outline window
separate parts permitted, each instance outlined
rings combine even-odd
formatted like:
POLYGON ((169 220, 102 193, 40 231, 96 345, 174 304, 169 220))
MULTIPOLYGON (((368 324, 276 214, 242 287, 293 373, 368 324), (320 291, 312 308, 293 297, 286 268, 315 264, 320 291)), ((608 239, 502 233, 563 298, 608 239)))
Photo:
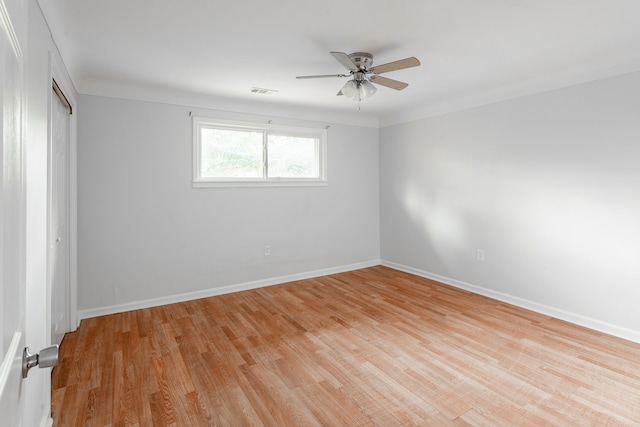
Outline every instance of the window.
POLYGON ((194 187, 282 185, 326 185, 326 129, 304 128, 257 123, 219 120, 210 118, 194 117, 193 121, 194 157, 194 187))

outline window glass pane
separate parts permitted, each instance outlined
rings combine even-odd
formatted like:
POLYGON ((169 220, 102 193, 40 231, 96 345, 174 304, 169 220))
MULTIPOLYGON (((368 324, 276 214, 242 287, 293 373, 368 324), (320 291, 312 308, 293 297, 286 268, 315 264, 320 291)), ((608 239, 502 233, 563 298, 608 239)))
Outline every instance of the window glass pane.
POLYGON ((319 166, 317 138, 288 136, 269 134, 267 140, 267 151, 268 155, 267 166, 267 174, 269 178, 319 178, 319 166))
POLYGON ((193 179, 193 188, 216 187, 288 186, 319 186, 326 185, 326 143, 327 133, 325 129, 267 124, 260 122, 249 122, 201 117, 193 117, 194 164, 193 179))
POLYGON ((255 131, 215 129, 201 127, 201 178, 263 178, 263 132, 255 131))

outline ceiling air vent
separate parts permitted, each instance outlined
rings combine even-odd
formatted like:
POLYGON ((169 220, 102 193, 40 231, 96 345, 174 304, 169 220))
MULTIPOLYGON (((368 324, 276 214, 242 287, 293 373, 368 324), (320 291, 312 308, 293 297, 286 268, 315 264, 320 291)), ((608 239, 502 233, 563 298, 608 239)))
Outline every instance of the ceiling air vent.
POLYGON ((268 95, 279 92, 276 90, 262 88, 255 87, 251 88, 251 90, 252 93, 267 95, 268 95))

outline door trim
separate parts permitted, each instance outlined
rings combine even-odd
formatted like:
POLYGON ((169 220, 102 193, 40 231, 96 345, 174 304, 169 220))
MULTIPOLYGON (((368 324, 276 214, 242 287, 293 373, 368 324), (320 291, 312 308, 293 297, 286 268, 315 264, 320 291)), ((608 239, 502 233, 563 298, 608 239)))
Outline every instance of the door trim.
POLYGON ((17 35, 11 21, 9 13, 7 9, 4 1, 0 1, 0 19, 5 29, 11 45, 13 49, 14 54, 17 58, 21 58, 23 55, 17 35))
MULTIPOLYGON (((77 113, 77 102, 75 98, 75 88, 66 74, 66 69, 53 52, 49 52, 49 76, 50 86, 55 84, 63 94, 70 111, 69 122, 68 173, 68 222, 68 265, 69 269, 68 322, 68 331, 74 331, 79 325, 80 320, 77 313, 77 198, 77 114, 70 113, 77 113)), ((55 93, 50 89, 48 103, 48 147, 52 146, 53 137, 52 130, 52 109, 55 93)), ((50 188, 48 188, 48 203, 50 203, 50 188)), ((51 325, 47 324, 47 329, 51 331, 51 325)))

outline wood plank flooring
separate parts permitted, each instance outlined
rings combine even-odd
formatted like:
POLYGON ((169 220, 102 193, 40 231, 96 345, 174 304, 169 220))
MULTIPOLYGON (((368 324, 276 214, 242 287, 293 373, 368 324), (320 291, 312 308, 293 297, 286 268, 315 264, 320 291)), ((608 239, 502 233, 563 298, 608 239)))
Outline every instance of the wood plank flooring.
POLYGON ((435 426, 439 425, 508 426, 640 425, 640 345, 636 344, 381 266, 249 291, 85 320, 77 331, 66 335, 60 349, 60 363, 52 372, 52 409, 55 426, 435 426))

